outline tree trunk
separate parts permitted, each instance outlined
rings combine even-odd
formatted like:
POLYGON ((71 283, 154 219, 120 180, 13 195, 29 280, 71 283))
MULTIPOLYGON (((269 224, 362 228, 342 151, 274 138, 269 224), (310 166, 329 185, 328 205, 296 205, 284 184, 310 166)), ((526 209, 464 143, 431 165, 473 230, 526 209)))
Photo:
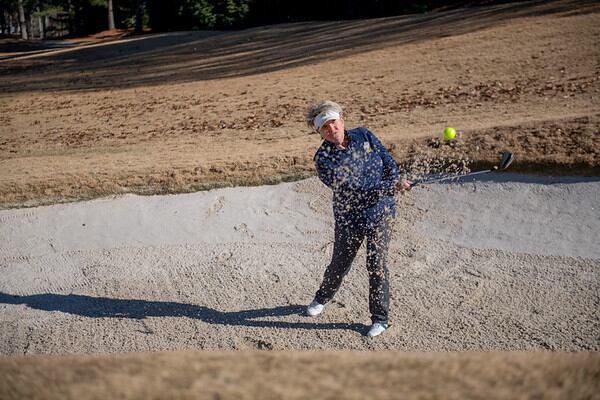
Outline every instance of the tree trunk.
POLYGON ((45 17, 41 16, 36 17, 38 18, 39 32, 40 32, 39 37, 40 39, 44 39, 45 37, 45 30, 43 18, 45 17))
POLYGON ((23 4, 23 0, 18 0, 18 5, 19 23, 21 31, 21 38, 25 40, 29 39, 28 35, 27 26, 25 16, 24 8, 23 4))
POLYGON ((0 8, 0 20, 1 30, 1 34, 4 35, 6 34, 6 17, 4 8, 1 5, 0 8))
POLYGON ((26 13, 26 22, 28 38, 30 39, 34 39, 33 28, 32 19, 31 15, 27 15, 26 13))
POLYGON ((75 11, 72 2, 72 0, 67 0, 67 4, 68 20, 67 19, 68 27, 68 34, 74 34, 76 30, 74 20, 75 11))
POLYGON ((113 2, 112 0, 108 0, 108 28, 109 30, 113 30, 115 29, 115 25, 113 7, 113 2))
POLYGON ((135 27, 135 33, 142 33, 143 31, 143 27, 144 5, 144 0, 136 0, 136 6, 135 27))

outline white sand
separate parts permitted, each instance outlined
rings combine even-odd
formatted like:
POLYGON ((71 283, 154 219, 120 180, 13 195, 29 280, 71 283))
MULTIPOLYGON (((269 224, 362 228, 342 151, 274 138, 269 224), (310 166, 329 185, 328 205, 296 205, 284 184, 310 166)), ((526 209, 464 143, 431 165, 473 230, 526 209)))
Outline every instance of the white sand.
POLYGON ((332 218, 329 193, 316 179, 259 188, 233 188, 181 195, 144 197, 129 195, 117 198, 28 209, 0 211, 0 354, 61 353, 84 353, 176 349, 386 349, 409 350, 600 350, 600 212, 600 182, 596 179, 572 178, 530 178, 514 175, 500 175, 496 180, 430 185, 399 198, 399 213, 389 258, 392 328, 374 341, 361 336, 369 320, 363 249, 335 299, 318 319, 311 319, 301 314, 317 288, 332 248, 332 218))
POLYGON ((310 208, 310 198, 292 190, 293 184, 249 188, 230 188, 190 194, 145 197, 133 195, 87 202, 5 212, 1 214, 0 242, 7 244, 0 251, 2 256, 42 256, 50 253, 84 250, 95 250, 131 247, 166 246, 201 243, 226 243, 249 242, 271 243, 286 242, 307 242, 315 232, 324 230, 328 223, 326 216, 320 215, 310 208))
POLYGON ((591 258, 600 259, 600 202, 599 179, 568 177, 531 177, 508 174, 503 174, 453 183, 431 186, 427 195, 419 198, 419 207, 426 209, 429 214, 423 224, 419 225, 420 232, 433 238, 450 241, 458 245, 473 248, 486 248, 533 254, 591 258))

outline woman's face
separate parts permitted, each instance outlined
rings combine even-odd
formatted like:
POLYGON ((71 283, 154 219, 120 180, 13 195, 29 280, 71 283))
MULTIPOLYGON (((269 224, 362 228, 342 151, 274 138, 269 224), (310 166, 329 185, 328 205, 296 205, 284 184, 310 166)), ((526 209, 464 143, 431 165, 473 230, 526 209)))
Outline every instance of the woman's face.
POLYGON ((344 140, 344 122, 342 117, 338 118, 340 119, 330 120, 323 124, 319 130, 320 134, 323 139, 336 145, 341 145, 344 140))

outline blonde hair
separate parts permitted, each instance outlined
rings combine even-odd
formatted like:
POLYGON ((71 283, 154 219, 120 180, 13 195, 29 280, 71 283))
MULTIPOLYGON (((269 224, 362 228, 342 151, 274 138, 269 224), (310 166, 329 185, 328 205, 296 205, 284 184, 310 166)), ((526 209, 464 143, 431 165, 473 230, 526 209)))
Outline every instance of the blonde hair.
POLYGON ((317 104, 311 105, 307 110, 305 114, 305 122, 310 128, 314 130, 314 120, 317 116, 323 112, 331 111, 335 111, 341 115, 343 111, 342 107, 337 103, 330 100, 325 100, 317 104))

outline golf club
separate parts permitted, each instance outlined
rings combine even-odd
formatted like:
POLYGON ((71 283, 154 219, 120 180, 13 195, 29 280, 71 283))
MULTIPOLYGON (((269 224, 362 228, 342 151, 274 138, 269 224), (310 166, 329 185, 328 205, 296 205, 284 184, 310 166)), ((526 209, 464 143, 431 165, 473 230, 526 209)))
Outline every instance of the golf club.
POLYGON ((461 175, 462 174, 457 174, 443 177, 430 179, 426 180, 413 182, 410 187, 414 187, 418 185, 427 184, 438 182, 450 179, 454 179, 477 175, 482 174, 504 170, 513 162, 514 158, 513 154, 510 152, 503 152, 501 159, 500 164, 490 169, 478 171, 473 172, 461 175))

